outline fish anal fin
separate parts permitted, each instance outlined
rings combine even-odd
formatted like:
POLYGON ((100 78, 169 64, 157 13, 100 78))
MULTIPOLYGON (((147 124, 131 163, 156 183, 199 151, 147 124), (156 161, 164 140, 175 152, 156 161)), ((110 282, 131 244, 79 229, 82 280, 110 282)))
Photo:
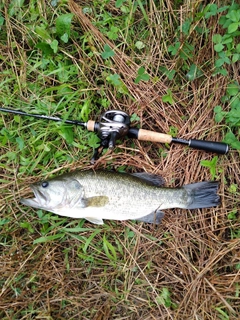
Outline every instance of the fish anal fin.
POLYGON ((160 211, 155 211, 151 212, 151 213, 147 215, 137 219, 139 221, 143 222, 156 224, 160 224, 162 219, 164 216, 164 212, 160 211))
POLYGON ((101 218, 89 217, 85 217, 85 219, 94 224, 103 225, 104 223, 102 219, 101 218))

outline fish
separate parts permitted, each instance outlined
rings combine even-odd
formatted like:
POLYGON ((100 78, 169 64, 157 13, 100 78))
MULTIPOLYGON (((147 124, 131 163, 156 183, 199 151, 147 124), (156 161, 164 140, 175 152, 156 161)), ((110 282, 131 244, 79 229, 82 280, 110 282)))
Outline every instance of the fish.
POLYGON ((23 205, 48 211, 58 215, 73 218, 83 218, 95 224, 103 224, 105 220, 136 220, 148 223, 159 224, 164 216, 164 209, 182 208, 183 209, 198 209, 218 206, 220 203, 220 198, 217 193, 218 187, 218 182, 214 181, 206 181, 185 185, 179 188, 171 188, 163 187, 163 179, 157 175, 143 172, 131 174, 101 170, 78 170, 45 180, 30 185, 35 197, 20 200, 23 205))

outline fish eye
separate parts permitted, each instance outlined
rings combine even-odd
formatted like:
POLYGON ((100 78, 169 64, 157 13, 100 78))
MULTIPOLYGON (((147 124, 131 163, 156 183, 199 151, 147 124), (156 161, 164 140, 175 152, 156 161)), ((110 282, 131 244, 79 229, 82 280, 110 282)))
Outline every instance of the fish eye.
POLYGON ((48 187, 49 183, 47 181, 43 181, 42 184, 43 189, 44 188, 48 187))

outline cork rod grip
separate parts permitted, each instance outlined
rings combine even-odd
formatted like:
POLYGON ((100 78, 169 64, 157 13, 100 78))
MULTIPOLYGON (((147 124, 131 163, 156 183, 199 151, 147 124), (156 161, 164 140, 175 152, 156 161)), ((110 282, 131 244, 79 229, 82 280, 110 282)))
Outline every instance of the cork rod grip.
POLYGON ((162 143, 171 143, 172 141, 172 136, 167 134, 160 133, 148 130, 143 129, 139 129, 138 134, 138 135, 137 139, 143 141, 159 142, 162 143))
POLYGON ((87 123, 86 127, 88 131, 93 131, 94 133, 95 129, 94 131, 95 127, 95 121, 91 120, 90 119, 87 123))

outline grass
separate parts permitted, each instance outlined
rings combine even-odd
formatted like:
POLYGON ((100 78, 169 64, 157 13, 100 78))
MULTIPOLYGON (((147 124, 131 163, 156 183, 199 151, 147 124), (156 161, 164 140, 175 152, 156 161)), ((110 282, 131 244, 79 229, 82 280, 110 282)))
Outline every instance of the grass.
POLYGON ((96 136, 78 127, 0 113, 0 249, 1 258, 0 297, 0 319, 198 319, 237 319, 239 312, 239 243, 240 230, 239 217, 239 164, 239 62, 239 6, 237 2, 205 1, 107 1, 61 1, 13 0, 0 3, 0 105, 29 112, 80 120, 97 119, 107 109, 120 109, 130 114, 134 125, 188 139, 193 138, 228 142, 232 146, 227 156, 218 156, 178 145, 162 145, 123 139, 112 153, 106 151, 93 168, 114 168, 120 171, 144 171, 158 173, 165 178, 167 186, 176 187, 184 184, 211 179, 219 180, 222 203, 218 208, 192 211, 168 209, 161 225, 157 227, 142 223, 110 221, 99 227, 85 221, 63 218, 40 210, 28 209, 19 204, 19 199, 30 195, 29 184, 49 176, 89 166, 92 150, 98 143, 96 136))

